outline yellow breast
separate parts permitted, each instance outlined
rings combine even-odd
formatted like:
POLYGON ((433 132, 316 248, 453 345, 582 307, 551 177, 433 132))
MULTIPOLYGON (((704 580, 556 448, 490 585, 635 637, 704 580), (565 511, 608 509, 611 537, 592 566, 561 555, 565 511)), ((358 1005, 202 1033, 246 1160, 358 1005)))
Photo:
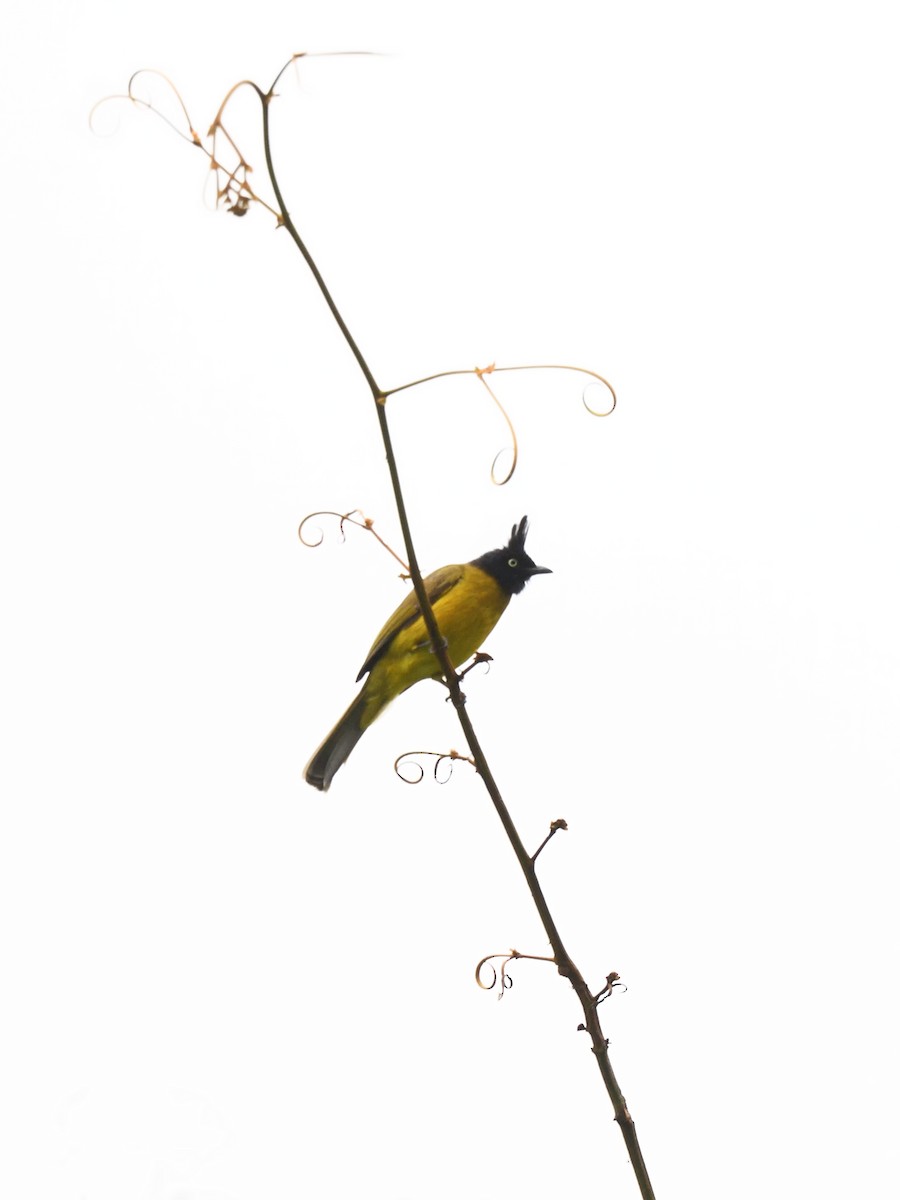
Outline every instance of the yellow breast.
MULTIPOLYGON (((507 607, 510 597, 492 577, 477 567, 467 564, 458 583, 438 598, 434 605, 434 613, 441 632, 447 641, 449 657, 454 666, 459 667, 478 650, 507 607)), ((407 627, 398 631, 390 646, 373 667, 365 689, 369 697, 364 718, 364 727, 368 726, 389 701, 418 682, 441 674, 440 665, 432 652, 424 620, 420 617, 407 627)))

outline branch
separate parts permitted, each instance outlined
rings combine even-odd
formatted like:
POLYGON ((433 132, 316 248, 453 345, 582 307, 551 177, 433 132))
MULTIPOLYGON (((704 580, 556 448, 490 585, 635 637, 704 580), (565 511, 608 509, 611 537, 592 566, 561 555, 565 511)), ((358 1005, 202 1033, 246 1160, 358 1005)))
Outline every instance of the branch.
POLYGON ((537 877, 534 859, 527 852, 502 796, 468 713, 456 668, 448 653, 446 640, 441 633, 425 589, 415 550, 387 417, 386 401, 388 393, 381 390, 329 291, 319 270, 290 218, 277 180, 271 151, 269 112, 275 84, 266 94, 257 89, 262 102, 265 156, 270 179, 281 213, 282 221, 307 263, 371 390, 381 433, 412 581, 428 634, 477 770, 482 779, 516 856, 552 949, 558 972, 572 984, 584 1013, 584 1027, 590 1035, 593 1051, 613 1106, 616 1121, 620 1127, 643 1200, 654 1200, 654 1194, 638 1140, 635 1126, 609 1059, 607 1039, 603 1035, 597 1014, 597 1000, 564 945, 537 877))
MULTIPOLYGON (((451 659, 427 595, 417 559, 388 424, 386 404, 388 396, 441 376, 436 374, 383 392, 340 312, 318 268, 290 216, 275 171, 271 146, 270 111, 278 82, 289 66, 305 55, 295 53, 284 65, 267 91, 247 79, 234 86, 226 96, 210 129, 214 151, 206 151, 190 120, 180 96, 175 92, 189 132, 180 135, 209 155, 211 168, 224 173, 225 186, 218 189, 218 198, 238 215, 243 215, 251 201, 263 202, 250 187, 247 178, 250 168, 222 123, 224 109, 236 89, 249 87, 261 102, 264 151, 267 169, 277 206, 276 219, 287 231, 306 262, 371 391, 387 461, 412 582, 428 634, 475 765, 513 848, 552 950, 557 971, 572 984, 584 1014, 583 1029, 590 1034, 592 1048, 624 1139, 643 1199, 652 1200, 654 1195, 637 1137, 635 1126, 610 1063, 607 1043, 597 1018, 597 1005, 614 987, 618 977, 611 973, 603 990, 594 995, 566 950, 537 877, 536 860, 549 839, 564 823, 554 822, 549 836, 532 856, 527 853, 507 807, 469 717, 457 670, 451 659), (229 172, 216 160, 215 139, 220 133, 237 157, 237 166, 229 172)), ((604 411, 585 406, 596 415, 608 415, 615 406, 615 392, 605 379, 593 372, 586 372, 610 390, 613 405, 604 411)), ((127 99, 161 115, 151 104, 135 96, 131 79, 127 99)), ((493 366, 474 371, 487 387, 484 376, 499 370, 535 369, 519 367, 497 368, 493 366)), ((542 364, 541 369, 585 370, 581 368, 542 364)), ((513 950, 507 958, 530 957, 513 950)), ((162 118, 180 132, 168 117, 162 118)), ((464 373, 451 371, 440 375, 464 373)))

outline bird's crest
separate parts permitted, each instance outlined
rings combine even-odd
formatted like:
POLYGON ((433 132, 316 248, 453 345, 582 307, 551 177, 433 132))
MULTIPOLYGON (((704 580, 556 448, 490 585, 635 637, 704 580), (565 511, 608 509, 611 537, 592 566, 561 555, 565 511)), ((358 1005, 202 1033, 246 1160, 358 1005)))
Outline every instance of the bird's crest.
POLYGON ((509 550, 519 553, 524 553, 524 547, 528 529, 528 517, 524 515, 520 522, 512 527, 510 539, 508 545, 509 550))

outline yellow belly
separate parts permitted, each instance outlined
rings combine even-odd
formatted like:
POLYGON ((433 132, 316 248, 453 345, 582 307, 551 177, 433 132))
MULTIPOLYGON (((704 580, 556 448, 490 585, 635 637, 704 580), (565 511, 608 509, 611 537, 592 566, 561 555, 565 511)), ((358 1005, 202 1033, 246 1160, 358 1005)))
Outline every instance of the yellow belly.
MULTIPOLYGON (((434 611, 440 631, 447 641, 449 658, 455 667, 459 667, 478 650, 508 605, 510 597, 491 576, 479 568, 468 565, 462 579, 435 602, 434 611)), ((417 683, 442 673, 440 665, 432 651, 424 620, 422 616, 397 633, 387 651, 374 665, 364 688, 367 700, 361 723, 363 728, 368 727, 390 700, 417 683)))

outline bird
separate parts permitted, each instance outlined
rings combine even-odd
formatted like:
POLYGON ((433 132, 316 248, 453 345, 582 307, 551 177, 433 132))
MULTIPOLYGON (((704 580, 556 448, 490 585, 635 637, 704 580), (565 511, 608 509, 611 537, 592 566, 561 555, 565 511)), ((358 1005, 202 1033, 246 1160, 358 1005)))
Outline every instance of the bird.
MULTIPOLYGON (((442 678, 442 668, 432 650, 431 641, 414 591, 403 600, 378 633, 356 679, 367 677, 359 693, 309 761, 303 773, 307 783, 324 792, 328 790, 337 771, 344 764, 365 731, 396 697, 424 679, 442 678)), ((453 666, 463 663, 477 652, 507 607, 512 596, 520 593, 533 576, 552 573, 549 568, 537 566, 524 549, 529 519, 523 515, 504 547, 490 550, 467 563, 444 566, 422 580, 453 666)))

